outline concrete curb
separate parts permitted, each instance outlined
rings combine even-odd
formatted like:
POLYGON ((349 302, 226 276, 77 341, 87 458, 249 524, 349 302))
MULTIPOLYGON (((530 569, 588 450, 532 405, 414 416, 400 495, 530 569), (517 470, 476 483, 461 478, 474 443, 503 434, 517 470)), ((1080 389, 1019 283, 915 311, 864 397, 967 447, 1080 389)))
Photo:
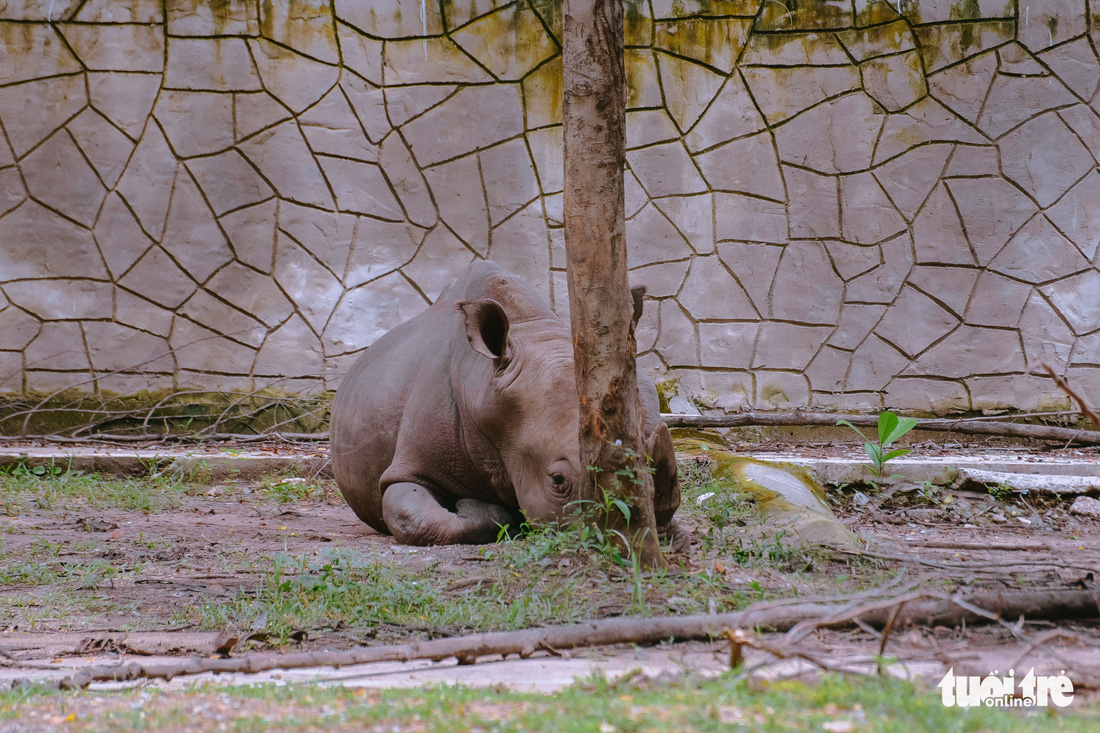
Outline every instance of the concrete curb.
MULTIPOLYGON (((331 466, 327 451, 320 448, 295 448, 296 452, 279 454, 250 450, 218 450, 204 447, 192 448, 168 447, 157 449, 96 448, 53 446, 0 450, 0 467, 22 464, 29 466, 54 465, 82 471, 121 476, 133 476, 166 471, 205 476, 217 480, 238 478, 251 479, 293 471, 300 475, 331 478, 331 466)), ((993 455, 966 455, 895 459, 887 464, 891 473, 901 475, 905 480, 945 485, 954 483, 972 472, 994 472, 999 474, 1058 477, 1084 477, 1100 480, 1100 462, 1092 456, 1079 459, 1022 456, 1004 453, 993 455)), ((807 467, 821 484, 839 484, 865 482, 873 478, 860 460, 850 457, 810 458, 791 453, 754 453, 744 454, 765 461, 784 462, 807 467)), ((1090 481, 1061 481, 1058 493, 1086 493, 1096 486, 1090 481)))
POLYGON ((140 449, 88 449, 42 448, 34 447, 0 452, 0 467, 22 464, 28 466, 59 466, 73 470, 117 476, 136 476, 170 472, 186 476, 201 475, 217 480, 238 478, 251 479, 293 471, 298 474, 331 478, 329 457, 321 452, 273 454, 245 451, 219 451, 207 449, 194 449, 168 448, 160 450, 140 449))
MULTIPOLYGON (((962 456, 949 458, 897 459, 888 462, 887 467, 891 474, 899 474, 904 480, 942 485, 954 484, 968 473, 979 471, 995 472, 1009 477, 1013 475, 1060 477, 1100 477, 1100 464, 1087 461, 1059 460, 1048 460, 1040 462, 1029 462, 1014 460, 1007 456, 996 459, 973 456, 962 456)), ((796 457, 784 458, 773 455, 761 458, 768 460, 783 460, 808 467, 821 484, 840 484, 865 482, 874 478, 861 461, 843 458, 808 459, 796 457)), ((876 483, 892 483, 891 479, 876 483)))

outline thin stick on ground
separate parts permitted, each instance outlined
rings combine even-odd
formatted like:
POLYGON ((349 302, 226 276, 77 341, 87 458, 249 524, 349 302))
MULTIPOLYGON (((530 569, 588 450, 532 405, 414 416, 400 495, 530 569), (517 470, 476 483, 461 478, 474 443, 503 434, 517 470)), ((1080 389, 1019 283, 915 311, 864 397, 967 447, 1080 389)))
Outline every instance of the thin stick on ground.
MULTIPOLYGON (((754 637, 741 629, 726 629, 723 633, 730 643, 730 669, 738 669, 744 665, 744 655, 743 648, 747 647, 764 652, 779 660, 799 659, 807 662, 824 671, 846 673, 838 668, 810 653, 778 644, 770 643, 754 637)), ((765 662, 754 666, 755 670, 771 662, 765 662)))
POLYGON ((883 628, 881 635, 876 662, 876 670, 879 675, 884 674, 884 668, 882 662, 888 640, 896 620, 898 616, 904 607, 906 602, 902 600, 894 609, 883 628))

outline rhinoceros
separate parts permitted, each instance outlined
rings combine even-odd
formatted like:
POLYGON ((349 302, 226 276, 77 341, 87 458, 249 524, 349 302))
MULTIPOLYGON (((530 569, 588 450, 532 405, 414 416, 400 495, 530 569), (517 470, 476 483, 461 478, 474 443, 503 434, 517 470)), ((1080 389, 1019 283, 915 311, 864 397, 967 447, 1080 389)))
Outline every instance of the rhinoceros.
MULTIPOLYGON (((477 259, 425 311, 382 336, 354 363, 337 390, 330 421, 331 461, 342 496, 362 521, 404 544, 423 545, 493 542, 504 524, 517 529, 522 521, 557 522, 570 513, 570 504, 585 498, 578 494, 586 467, 580 463, 578 429, 579 411, 570 328, 553 312, 547 300, 526 282, 492 262, 477 259)), ((639 374, 639 393, 646 453, 654 470, 656 524, 662 535, 677 534, 673 516, 680 503, 675 454, 668 429, 660 420, 657 392, 652 382, 639 374)), ((635 322, 640 314, 641 294, 635 293, 635 322)))

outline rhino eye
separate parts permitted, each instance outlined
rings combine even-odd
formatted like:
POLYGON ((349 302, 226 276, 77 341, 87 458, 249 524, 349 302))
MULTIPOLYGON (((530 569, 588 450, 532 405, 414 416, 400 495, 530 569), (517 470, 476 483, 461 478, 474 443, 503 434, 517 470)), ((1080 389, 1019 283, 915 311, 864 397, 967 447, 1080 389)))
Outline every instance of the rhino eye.
POLYGON ((560 473, 551 473, 551 479, 554 485, 559 486, 563 485, 565 481, 565 477, 560 473))

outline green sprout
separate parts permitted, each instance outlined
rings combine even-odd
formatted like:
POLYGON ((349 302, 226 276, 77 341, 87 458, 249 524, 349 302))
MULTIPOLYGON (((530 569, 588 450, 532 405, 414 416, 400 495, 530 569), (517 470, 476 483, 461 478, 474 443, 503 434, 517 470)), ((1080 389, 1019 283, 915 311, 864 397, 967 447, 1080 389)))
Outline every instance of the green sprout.
MULTIPOLYGON (((878 417, 878 443, 872 442, 856 427, 847 420, 839 420, 836 425, 845 425, 857 433, 864 441, 864 449, 871 460, 871 464, 865 464, 876 478, 882 479, 886 463, 891 459, 911 453, 911 449, 902 449, 888 450, 890 445, 914 428, 919 423, 916 419, 904 417, 900 418, 890 411, 884 411, 878 417)), ((887 477, 891 479, 900 476, 895 474, 887 477)))

